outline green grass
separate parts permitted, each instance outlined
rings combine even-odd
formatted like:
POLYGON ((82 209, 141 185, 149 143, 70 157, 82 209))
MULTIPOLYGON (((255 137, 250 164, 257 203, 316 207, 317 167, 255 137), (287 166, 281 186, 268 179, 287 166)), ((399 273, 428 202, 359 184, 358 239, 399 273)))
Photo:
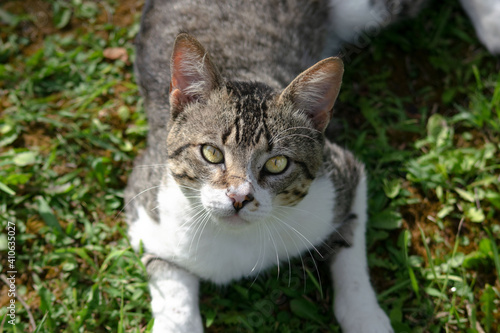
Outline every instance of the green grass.
MULTIPOLYGON (((146 272, 126 239, 122 193, 134 158, 144 146, 147 125, 131 65, 134 59, 132 40, 138 29, 139 9, 132 1, 52 1, 10 2, 0 4, 0 222, 0 273, 8 275, 7 222, 16 224, 16 280, 18 296, 15 327, 7 322, 8 286, 1 281, 0 306, 0 332, 27 332, 33 328, 28 317, 32 316, 37 332, 148 332, 152 325, 146 272), (127 52, 129 59, 110 59, 105 50, 115 46, 127 52)), ((373 39, 371 44, 346 58, 346 74, 331 134, 336 141, 352 149, 366 163, 370 178, 370 225, 367 236, 371 271, 381 305, 387 311, 397 332, 498 332, 500 315, 500 60, 489 55, 476 40, 473 28, 454 0, 434 4, 414 20, 402 22, 373 39)), ((332 310, 332 290, 327 273, 318 272, 310 260, 298 261, 267 273, 256 281, 246 280, 224 287, 202 284, 201 309, 209 332, 339 332, 332 310)))

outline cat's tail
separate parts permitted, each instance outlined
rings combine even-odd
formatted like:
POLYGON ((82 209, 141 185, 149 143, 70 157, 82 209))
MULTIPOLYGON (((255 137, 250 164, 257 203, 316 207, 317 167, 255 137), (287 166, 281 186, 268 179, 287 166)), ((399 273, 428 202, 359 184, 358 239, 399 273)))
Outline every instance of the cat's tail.
POLYGON ((349 1, 341 0, 329 0, 330 17, 329 36, 327 51, 330 55, 342 53, 344 44, 351 44, 353 48, 360 50, 368 46, 373 38, 374 38, 387 26, 404 18, 416 16, 428 0, 397 0, 393 1, 381 0, 353 0, 349 1))

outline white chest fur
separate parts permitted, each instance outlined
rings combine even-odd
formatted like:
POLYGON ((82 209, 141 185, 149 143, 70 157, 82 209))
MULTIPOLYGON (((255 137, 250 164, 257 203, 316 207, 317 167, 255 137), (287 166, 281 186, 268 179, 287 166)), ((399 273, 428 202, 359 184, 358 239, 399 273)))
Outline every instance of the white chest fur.
POLYGON ((129 232, 133 247, 138 248, 141 239, 148 252, 175 263, 202 278, 218 283, 226 283, 234 279, 257 274, 270 266, 291 258, 309 250, 314 251, 335 229, 333 222, 334 200, 334 186, 327 177, 320 177, 312 183, 307 196, 296 207, 278 207, 274 209, 271 218, 250 225, 226 227, 218 225, 207 218, 193 219, 194 210, 174 181, 167 187, 162 188, 158 196, 161 223, 151 220, 143 207, 139 208, 138 220, 132 222, 129 232), (195 225, 190 220, 199 220, 195 225))

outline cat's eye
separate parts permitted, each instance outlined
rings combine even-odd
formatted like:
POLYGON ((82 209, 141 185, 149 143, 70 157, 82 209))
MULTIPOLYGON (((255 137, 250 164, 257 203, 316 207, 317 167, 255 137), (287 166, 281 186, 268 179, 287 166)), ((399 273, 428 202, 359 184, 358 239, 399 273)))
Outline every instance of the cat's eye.
POLYGON ((269 159, 265 164, 265 170, 270 173, 273 174, 278 174, 283 172, 286 168, 288 164, 288 161, 287 157, 280 155, 282 156, 276 156, 269 159))
POLYGON ((209 162, 214 164, 218 164, 223 162, 224 158, 223 154, 220 149, 217 148, 211 145, 203 145, 202 148, 202 154, 205 159, 209 162))

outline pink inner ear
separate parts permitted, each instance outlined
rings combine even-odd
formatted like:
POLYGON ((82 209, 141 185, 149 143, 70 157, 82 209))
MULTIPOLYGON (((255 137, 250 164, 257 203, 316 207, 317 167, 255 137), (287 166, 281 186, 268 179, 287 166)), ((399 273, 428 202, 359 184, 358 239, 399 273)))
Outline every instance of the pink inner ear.
POLYGON ((200 101, 209 96, 211 90, 215 89, 222 81, 219 74, 202 45, 193 37, 185 33, 181 33, 176 38, 170 64, 171 68, 171 80, 169 89, 170 95, 170 103, 173 107, 171 111, 174 117, 183 110, 185 105, 194 101, 200 101))
POLYGON ((313 123, 315 128, 320 131, 325 130, 331 118, 333 111, 333 107, 339 92, 342 79, 343 69, 343 65, 340 59, 336 58, 328 58, 319 62, 299 75, 285 90, 282 94, 282 98, 291 100, 295 105, 306 113, 313 123))
POLYGON ((184 74, 181 69, 182 67, 182 52, 178 51, 174 55, 172 59, 173 64, 172 69, 172 75, 169 89, 170 95, 170 99, 172 104, 179 105, 185 104, 193 100, 193 96, 189 96, 186 92, 186 90, 189 86, 189 76, 182 74, 184 74))
POLYGON ((170 90, 171 96, 174 102, 180 104, 195 101, 208 95, 210 90, 215 88, 219 81, 217 70, 215 69, 202 45, 197 40, 190 36, 186 35, 180 35, 176 40, 173 53, 171 60, 171 73, 172 73, 170 90))
POLYGON ((333 112, 333 102, 332 104, 329 100, 327 101, 323 101, 323 103, 318 103, 317 107, 318 107, 315 111, 310 113, 310 118, 313 122, 314 125, 316 129, 320 130, 324 130, 327 126, 331 119, 333 112))
POLYGON ((170 91, 177 89, 184 93, 188 87, 193 83, 202 79, 201 77, 197 77, 194 75, 189 75, 187 69, 189 65, 187 58, 192 58, 191 62, 192 61, 197 61, 196 57, 192 57, 189 53, 189 47, 185 47, 184 45, 181 45, 175 49, 172 58, 172 75, 170 87, 170 91))
POLYGON ((188 102, 188 100, 184 94, 182 92, 179 85, 179 82, 176 75, 173 73, 169 87, 170 99, 170 103, 174 106, 179 106, 184 104, 188 102))
POLYGON ((175 89, 170 91, 170 101, 172 105, 177 106, 183 105, 188 103, 190 101, 185 94, 182 93, 180 89, 175 89))

